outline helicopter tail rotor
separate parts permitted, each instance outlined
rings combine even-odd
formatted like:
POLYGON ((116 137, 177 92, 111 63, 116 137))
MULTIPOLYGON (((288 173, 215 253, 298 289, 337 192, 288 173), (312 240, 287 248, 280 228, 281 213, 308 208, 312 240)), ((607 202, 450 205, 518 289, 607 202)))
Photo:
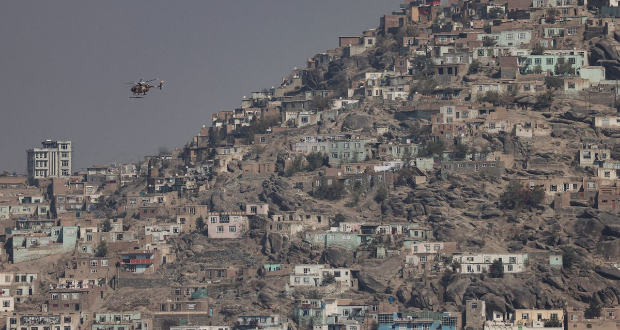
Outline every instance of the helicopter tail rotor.
POLYGON ((161 80, 158 86, 157 87, 161 90, 163 86, 164 80, 161 80))

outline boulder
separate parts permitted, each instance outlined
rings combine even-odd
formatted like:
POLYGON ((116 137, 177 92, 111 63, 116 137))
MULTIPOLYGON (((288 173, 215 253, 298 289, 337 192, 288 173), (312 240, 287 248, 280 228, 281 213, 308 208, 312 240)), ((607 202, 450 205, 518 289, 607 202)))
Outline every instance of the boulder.
POLYGON ((620 240, 618 239, 608 241, 603 241, 599 242, 596 246, 596 252, 601 255, 607 260, 612 260, 616 258, 620 253, 620 240))
POLYGON ((371 127, 373 122, 371 117, 363 115, 357 114, 349 114, 344 120, 343 124, 343 128, 346 128, 350 130, 360 130, 366 127, 371 127))
POLYGON ((620 225, 607 225, 603 230, 603 235, 612 236, 617 238, 620 237, 620 225))
POLYGON ((504 214, 503 213, 501 210, 497 209, 484 209, 481 214, 482 218, 487 219, 498 217, 500 217, 504 214))
POLYGON ((613 46, 610 42, 605 40, 601 40, 595 44, 595 47, 598 48, 603 51, 604 54, 606 59, 617 60, 620 58, 616 52, 613 46))
POLYGON ((328 247, 323 251, 322 258, 323 262, 328 264, 335 268, 348 266, 352 264, 354 259, 353 251, 344 248, 338 247, 328 247))
POLYGON ((606 266, 596 266, 594 269, 596 273, 606 278, 614 280, 620 280, 620 271, 619 269, 606 266))
POLYGON ((397 298, 401 304, 406 305, 408 304, 412 297, 411 293, 411 289, 405 286, 402 286, 397 290, 396 295, 397 298))
POLYGON ((204 251, 205 247, 203 245, 199 244, 192 244, 190 248, 192 252, 196 253, 200 253, 204 251))
POLYGON ((532 289, 520 286, 518 286, 511 289, 507 287, 507 290, 513 295, 512 302, 514 308, 525 309, 536 308, 536 296, 532 289))
POLYGON ((377 280, 371 275, 365 272, 361 272, 358 278, 359 288, 360 290, 365 291, 371 293, 385 293, 386 287, 384 284, 377 280))

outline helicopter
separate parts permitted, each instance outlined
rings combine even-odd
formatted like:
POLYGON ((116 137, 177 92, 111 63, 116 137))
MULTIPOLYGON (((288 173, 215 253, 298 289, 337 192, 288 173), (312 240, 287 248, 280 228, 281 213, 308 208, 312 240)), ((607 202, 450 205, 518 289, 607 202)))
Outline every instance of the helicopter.
POLYGON ((145 81, 141 78, 139 82, 124 83, 127 84, 131 84, 134 86, 130 89, 133 94, 134 95, 129 98, 143 98, 149 90, 151 88, 156 87, 160 89, 161 90, 164 82, 162 79, 159 84, 160 85, 154 86, 155 85, 151 85, 148 83, 159 79, 157 78, 145 81))

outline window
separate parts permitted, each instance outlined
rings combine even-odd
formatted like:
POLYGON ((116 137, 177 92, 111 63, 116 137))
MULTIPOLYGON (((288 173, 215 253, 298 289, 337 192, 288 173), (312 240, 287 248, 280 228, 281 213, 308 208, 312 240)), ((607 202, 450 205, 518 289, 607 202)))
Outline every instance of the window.
POLYGON ((297 284, 301 283, 300 282, 300 278, 299 277, 295 277, 294 279, 294 283, 297 284))
POLYGON ((216 231, 217 229, 217 233, 224 233, 224 227, 222 226, 217 226, 216 231))
POLYGON ((236 226, 230 226, 229 228, 229 232, 231 233, 235 233, 236 231, 236 226))
POLYGON ((61 155, 62 158, 68 158, 69 156, 68 152, 62 152, 61 155))
POLYGON ((3 307, 10 307, 10 300, 4 300, 3 303, 3 307))
POLYGON ((529 314, 527 313, 523 313, 522 316, 522 320, 528 320, 529 318, 529 314))
POLYGON ((552 58, 547 58, 546 61, 546 65, 553 65, 554 63, 554 59, 552 58))
POLYGON ((571 27, 573 28, 568 28, 567 30, 567 34, 570 35, 576 35, 577 33, 577 28, 571 27))
POLYGON ((508 266, 507 264, 507 271, 513 271, 513 265, 509 264, 508 266))
POLYGON ((516 264, 516 257, 509 257, 509 263, 512 264, 516 264))

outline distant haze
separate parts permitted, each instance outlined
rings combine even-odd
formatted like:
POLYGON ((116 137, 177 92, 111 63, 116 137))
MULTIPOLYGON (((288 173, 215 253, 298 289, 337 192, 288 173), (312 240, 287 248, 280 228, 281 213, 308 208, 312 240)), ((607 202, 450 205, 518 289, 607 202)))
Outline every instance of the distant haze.
POLYGON ((171 150, 182 146, 198 133, 201 125, 210 125, 210 114, 220 110, 239 108, 241 98, 266 87, 277 86, 293 67, 304 67, 307 57, 337 46, 340 35, 358 35, 365 29, 378 27, 380 15, 396 10, 401 0, 275 0, 109 1, 4 1, 0 7, 0 170, 25 172, 27 148, 37 147, 46 139, 74 141, 74 170, 95 164, 134 162, 164 146, 171 150), (130 99, 130 86, 122 83, 157 77, 165 80, 163 91, 152 89, 145 99, 130 99))

